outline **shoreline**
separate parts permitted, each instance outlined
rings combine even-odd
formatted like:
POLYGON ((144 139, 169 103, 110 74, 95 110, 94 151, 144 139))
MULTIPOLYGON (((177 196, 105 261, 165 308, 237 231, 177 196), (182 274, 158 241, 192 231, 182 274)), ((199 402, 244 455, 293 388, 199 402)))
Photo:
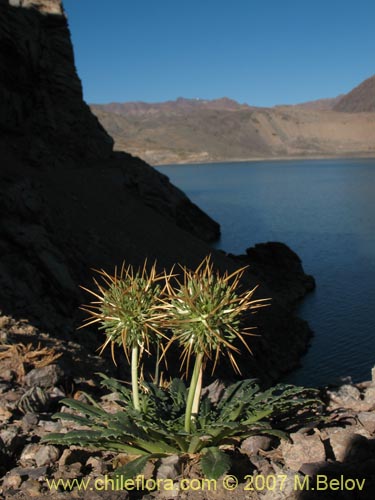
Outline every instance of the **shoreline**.
POLYGON ((237 163, 264 162, 269 162, 309 160, 316 160, 335 159, 339 160, 371 159, 375 159, 375 152, 366 154, 366 153, 335 155, 336 154, 328 155, 312 155, 290 156, 253 157, 245 159, 234 158, 222 160, 207 160, 203 162, 197 161, 180 161, 176 163, 159 163, 151 164, 151 166, 155 168, 160 167, 169 167, 187 165, 207 165, 214 164, 237 163))

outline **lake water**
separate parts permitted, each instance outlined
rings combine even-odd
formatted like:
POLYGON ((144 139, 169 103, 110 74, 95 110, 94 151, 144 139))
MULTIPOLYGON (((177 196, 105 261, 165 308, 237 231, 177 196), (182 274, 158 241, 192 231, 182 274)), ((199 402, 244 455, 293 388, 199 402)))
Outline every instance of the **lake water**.
POLYGON ((351 376, 354 381, 368 380, 375 361, 375 159, 338 159, 334 160, 269 161, 157 167, 179 187, 198 205, 221 224, 222 238, 216 246, 232 253, 244 253, 246 248, 258 242, 281 241, 290 246, 302 259, 305 271, 316 278, 317 290, 305 298, 297 313, 308 321, 315 334, 308 352, 302 359, 300 368, 287 377, 288 382, 307 385, 322 385, 330 383, 343 376, 351 376))

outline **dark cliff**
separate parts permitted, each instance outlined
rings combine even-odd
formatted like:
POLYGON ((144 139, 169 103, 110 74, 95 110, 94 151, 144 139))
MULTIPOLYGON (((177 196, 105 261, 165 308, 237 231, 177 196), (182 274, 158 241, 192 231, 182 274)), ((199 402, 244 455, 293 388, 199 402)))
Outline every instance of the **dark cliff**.
POLYGON ((26 161, 36 167, 53 167, 62 163, 66 166, 95 158, 106 158, 111 154, 113 141, 99 124, 83 101, 81 83, 76 73, 73 52, 66 18, 63 12, 60 2, 41 2, 11 1, 12 5, 21 5, 17 7, 10 6, 7 0, 0 0, 0 108, 1 152, 26 161), (11 141, 12 148, 7 147, 11 141))
MULTIPOLYGON (((3 313, 29 319, 44 328, 48 328, 57 336, 82 342, 87 336, 74 330, 79 319, 77 306, 87 299, 80 291, 78 285, 91 282, 91 268, 103 268, 111 271, 124 260, 136 266, 142 264, 146 256, 150 262, 157 259, 159 267, 169 267, 177 262, 195 267, 208 253, 212 253, 215 264, 220 269, 234 270, 239 265, 223 253, 212 251, 205 241, 215 239, 219 233, 218 225, 187 199, 185 195, 144 162, 125 153, 113 153, 111 139, 103 130, 82 99, 81 85, 76 73, 67 22, 59 0, 0 0, 0 309, 3 313)), ((243 355, 244 375, 255 374, 271 379, 293 366, 306 346, 309 331, 306 325, 294 317, 290 307, 277 299, 277 294, 266 285, 260 285, 257 298, 273 296, 272 306, 259 312, 255 317, 260 337, 255 337, 252 346, 254 356, 250 361, 243 355)), ((252 288, 259 281, 255 275, 248 272, 245 285, 252 288)))
POLYGON ((30 167, 41 170, 52 170, 57 174, 61 169, 80 168, 99 160, 113 160, 118 168, 124 168, 124 187, 131 189, 132 193, 141 197, 146 203, 176 222, 179 226, 208 241, 216 239, 219 235, 219 226, 187 199, 183 193, 169 183, 167 178, 158 174, 145 163, 128 155, 115 155, 112 150, 114 141, 104 130, 83 100, 81 83, 77 75, 74 63, 74 56, 66 17, 59 0, 39 0, 35 1, 19 0, 0 0, 0 153, 3 165, 10 165, 10 171, 17 160, 30 167))

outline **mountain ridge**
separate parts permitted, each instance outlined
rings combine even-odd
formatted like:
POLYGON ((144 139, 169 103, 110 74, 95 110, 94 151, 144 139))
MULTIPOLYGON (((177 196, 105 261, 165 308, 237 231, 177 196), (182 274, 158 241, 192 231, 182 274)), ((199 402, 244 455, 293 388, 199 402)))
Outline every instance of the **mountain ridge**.
POLYGON ((307 158, 354 156, 375 156, 375 114, 366 110, 375 98, 375 85, 367 83, 364 90, 361 84, 353 95, 354 90, 345 95, 293 105, 282 105, 269 108, 241 104, 227 97, 211 100, 182 98, 161 103, 112 103, 108 105, 91 105, 92 110, 103 126, 114 139, 116 149, 128 151, 152 164, 199 163, 222 161, 247 161, 252 159, 307 158), (352 112, 350 102, 364 100, 361 113, 352 112))
POLYGON ((332 109, 336 111, 353 113, 360 112, 375 112, 375 74, 362 82, 338 101, 332 109))

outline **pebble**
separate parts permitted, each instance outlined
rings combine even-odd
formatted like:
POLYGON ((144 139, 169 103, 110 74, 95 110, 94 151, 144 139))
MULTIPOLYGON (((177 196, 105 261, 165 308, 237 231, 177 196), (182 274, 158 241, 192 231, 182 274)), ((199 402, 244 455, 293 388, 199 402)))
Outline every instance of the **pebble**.
POLYGON ((59 432, 61 431, 63 427, 61 422, 59 421, 44 420, 40 420, 39 423, 39 428, 41 428, 46 432, 59 432))
POLYGON ((157 479, 176 479, 179 474, 178 468, 180 461, 180 457, 177 455, 172 455, 161 459, 161 464, 157 470, 157 479))
POLYGON ((13 489, 15 490, 19 489, 20 486, 22 482, 22 478, 19 474, 15 473, 9 473, 4 477, 3 484, 3 490, 5 491, 9 489, 13 489))
POLYGON ((21 421, 21 425, 24 432, 26 432, 30 430, 38 424, 38 418, 37 414, 29 412, 24 415, 24 416, 21 421))
POLYGON ((95 475, 102 475, 106 473, 107 469, 107 467, 105 463, 101 458, 95 457, 89 457, 89 458, 86 462, 86 466, 91 466, 92 470, 95 475))
POLYGON ((252 455, 258 454, 260 450, 266 451, 270 449, 272 441, 271 437, 265 436, 251 436, 245 439, 242 443, 240 448, 241 452, 251 456, 252 455))
POLYGON ((0 437, 3 442, 5 446, 11 453, 15 453, 17 448, 19 447, 21 441, 19 435, 19 428, 14 426, 15 427, 9 427, 0 431, 0 437))
POLYGON ((38 450, 40 449, 41 445, 34 443, 29 443, 31 444, 26 445, 21 454, 20 459, 20 463, 22 464, 26 464, 29 462, 34 462, 35 460, 35 456, 38 450))
POLYGON ((33 498, 40 498, 41 486, 40 482, 34 479, 29 479, 22 484, 21 489, 24 492, 30 497, 33 498))
POLYGON ((52 364, 41 368, 35 368, 26 374, 25 378, 25 382, 29 387, 36 386, 46 388, 51 388, 57 385, 63 376, 63 370, 57 364, 52 364))
POLYGON ((56 447, 52 445, 45 445, 47 446, 42 446, 37 452, 35 455, 35 461, 38 467, 56 462, 59 458, 60 456, 60 450, 56 447))

